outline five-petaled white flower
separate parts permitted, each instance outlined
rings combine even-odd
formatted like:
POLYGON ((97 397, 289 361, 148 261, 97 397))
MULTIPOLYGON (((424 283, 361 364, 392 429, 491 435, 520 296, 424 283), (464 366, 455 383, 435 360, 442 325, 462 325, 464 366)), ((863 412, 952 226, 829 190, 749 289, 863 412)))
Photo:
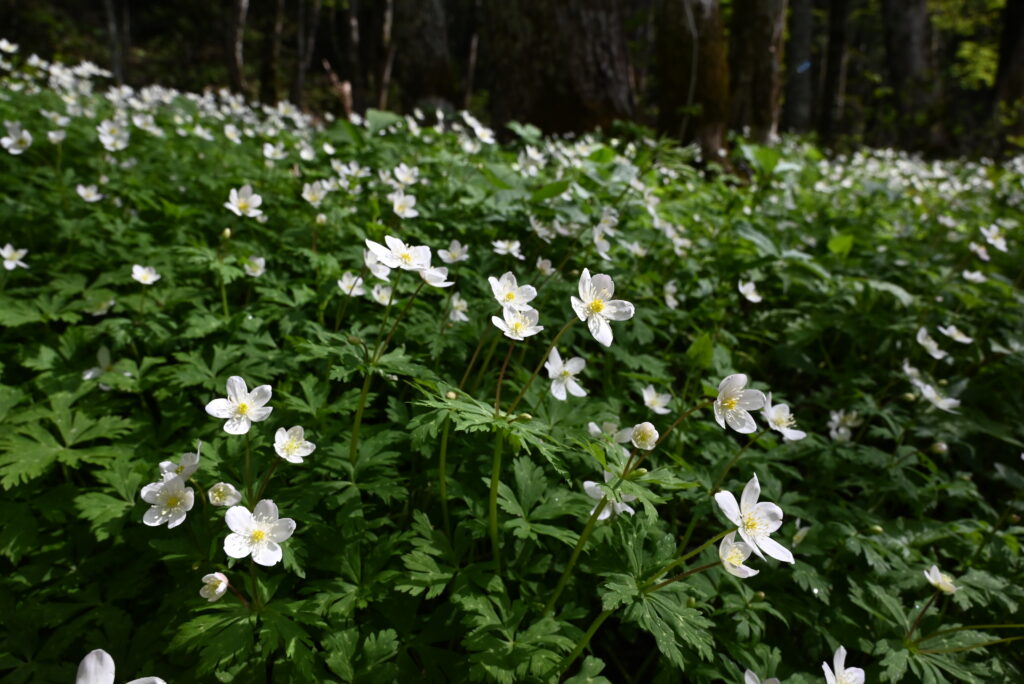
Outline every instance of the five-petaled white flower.
POLYGON ((648 422, 644 422, 634 426, 631 435, 631 441, 634 447, 645 450, 653 450, 657 444, 659 439, 659 433, 652 423, 648 422))
POLYGON ((82 200, 88 203, 93 203, 103 199, 104 195, 98 192, 96 185, 87 185, 78 184, 76 187, 76 191, 82 200))
POLYGON ((731 532, 723 538, 719 546, 719 556, 724 569, 729 573, 739 578, 748 578, 759 573, 759 571, 743 564, 749 557, 753 550, 751 546, 744 542, 735 542, 735 532, 731 532))
POLYGON ((214 417, 227 420, 224 426, 224 432, 235 435, 247 434, 253 422, 259 422, 267 419, 273 409, 264 405, 271 399, 272 390, 270 385, 261 385, 249 392, 244 380, 238 376, 230 376, 227 382, 227 398, 214 399, 206 405, 205 409, 208 414, 214 417))
POLYGON ((188 480, 199 467, 201 445, 201 441, 197 441, 197 449, 195 453, 189 452, 183 453, 180 463, 177 464, 169 460, 160 462, 159 466, 162 473, 168 473, 179 476, 184 480, 188 480))
POLYGON ((12 244, 8 243, 2 248, 0 248, 0 256, 3 260, 3 265, 6 270, 13 270, 18 267, 25 268, 29 268, 27 264, 22 260, 28 253, 28 249, 15 249, 12 244))
POLYGON ((531 309, 524 311, 518 311, 508 308, 503 308, 503 319, 492 315, 492 323, 502 331, 505 336, 515 340, 522 340, 543 330, 544 326, 537 325, 539 314, 537 310, 531 309))
POLYGON ((949 575, 940 571, 936 565, 932 565, 929 569, 923 572, 924 575, 930 584, 931 584, 937 589, 947 594, 952 594, 956 592, 958 588, 953 583, 953 578, 949 575))
POLYGON ((457 292, 452 294, 451 303, 451 309, 449 315, 449 320, 453 322, 468 322, 469 320, 467 313, 469 307, 468 302, 457 292))
POLYGON ((738 288, 742 296, 752 303, 758 303, 762 301, 761 295, 757 292, 755 283, 752 281, 739 281, 738 288))
POLYGON ((738 505, 734 495, 727 491, 719 491, 715 495, 716 502, 723 513, 733 524, 737 525, 739 534, 758 556, 764 559, 762 551, 775 559, 790 563, 795 562, 791 552, 768 536, 782 525, 783 510, 777 504, 766 502, 757 502, 761 491, 756 473, 744 488, 738 505))
POLYGON ((392 201, 392 207, 395 214, 402 218, 416 218, 420 213, 414 209, 417 201, 415 195, 408 195, 401 192, 396 192, 390 196, 392 201))
POLYGON ((365 289, 362 277, 354 275, 347 271, 343 273, 342 278, 337 281, 338 286, 343 293, 350 296, 361 296, 365 294, 365 289))
POLYGON ((229 193, 229 200, 223 206, 228 209, 237 216, 254 217, 260 216, 263 212, 258 208, 262 203, 262 199, 260 195, 254 193, 251 185, 247 184, 240 189, 231 189, 229 193))
POLYGON ((451 264, 467 260, 469 258, 468 253, 468 246, 464 246, 457 240, 452 240, 447 249, 439 249, 438 254, 442 261, 447 264, 451 264))
POLYGON ((132 278, 143 285, 150 285, 161 279, 161 277, 153 267, 136 264, 132 268, 132 278))
POLYGON ((304 439, 304 429, 300 426, 295 426, 287 430, 279 428, 275 434, 275 450, 280 457, 289 462, 297 464, 302 463, 304 458, 312 453, 317 447, 312 443, 304 439))
POLYGON ((962 273, 962 277, 970 282, 977 283, 984 283, 989 279, 980 271, 974 271, 965 269, 962 273))
POLYGON ((8 134, 0 139, 0 145, 12 155, 20 155, 32 145, 33 137, 30 132, 22 128, 20 122, 4 122, 8 134))
POLYGON ((374 301, 383 306, 389 306, 392 300, 393 291, 391 287, 380 284, 375 284, 371 291, 371 297, 374 301))
MULTIPOLYGON (((111 656, 102 649, 96 649, 87 654, 81 661, 77 672, 75 684, 114 684, 115 678, 115 665, 111 656)), ((150 676, 132 680, 126 684, 166 684, 165 680, 154 676, 150 676)))
MULTIPOLYGON (((592 515, 600 501, 606 497, 610 497, 608 502, 598 516, 598 520, 604 520, 614 515, 625 513, 632 515, 636 512, 628 503, 636 500, 637 496, 618 492, 610 495, 595 481, 584 481, 583 486, 587 495, 598 502, 591 510, 592 515)), ((604 479, 607 483, 615 476, 609 471, 604 471, 604 479)))
POLYGON ((860 668, 845 668, 846 648, 841 646, 835 651, 833 663, 834 670, 825 662, 821 663, 827 684, 864 684, 865 680, 865 672, 860 668))
POLYGON ((781 433, 784 441, 795 441, 800 440, 806 437, 806 432, 794 429, 795 421, 795 417, 791 414, 789 406, 784 404, 777 404, 773 406, 771 400, 771 392, 768 392, 765 399, 765 404, 762 412, 762 416, 771 429, 775 430, 781 433))
POLYGON ((228 578, 223 573, 215 572, 203 576, 202 580, 204 584, 199 592, 200 596, 206 599, 210 602, 214 602, 220 599, 226 592, 229 585, 228 578))
POLYGON ((296 527, 295 520, 288 518, 279 519, 278 508, 272 500, 266 499, 258 502, 251 513, 245 506, 234 506, 226 512, 225 519, 232 532, 224 539, 224 552, 230 557, 239 559, 251 555, 254 562, 266 566, 273 566, 282 559, 283 553, 279 544, 291 537, 296 527))
POLYGON ((579 397, 586 396, 586 390, 576 382, 575 376, 585 368, 586 362, 580 357, 573 357, 563 363, 559 353, 556 348, 552 348, 548 359, 545 363, 545 367, 552 382, 551 387, 551 393, 557 400, 565 400, 567 391, 573 395, 579 397))
POLYGON ((658 393, 652 384, 648 384, 642 391, 644 404, 654 412, 660 415, 668 414, 670 411, 667 407, 672 398, 670 394, 666 393, 658 393))
POLYGON ((326 196, 327 192, 322 182, 318 181, 304 184, 302 194, 302 198, 311 204, 314 208, 318 208, 326 196))
POLYGON ((521 252, 521 248, 520 241, 516 240, 498 240, 492 241, 493 253, 500 255, 510 255, 519 260, 524 260, 525 258, 521 252))
POLYGON ((578 287, 579 297, 571 297, 572 308, 581 321, 586 321, 589 329, 595 340, 606 347, 611 345, 613 336, 609 320, 621 321, 631 319, 635 312, 633 304, 623 300, 614 300, 614 283, 607 274, 597 274, 592 277, 588 269, 584 268, 581 274, 578 287))
POLYGON ((765 396, 761 391, 752 389, 744 389, 748 379, 745 374, 734 374, 728 376, 721 381, 718 388, 719 394, 713 405, 715 419, 723 429, 727 425, 741 434, 748 434, 754 432, 757 428, 755 421, 749 412, 762 408, 765 403, 765 396))
POLYGON ((430 267, 431 254, 429 246, 415 246, 407 245, 402 241, 392 236, 385 236, 385 246, 368 239, 364 240, 369 249, 380 262, 390 268, 398 268, 411 271, 420 271, 430 267))
POLYGON ((210 488, 208 492, 208 499, 212 505, 225 507, 237 505, 241 500, 241 494, 234 485, 224 482, 219 482, 210 488))
POLYGON ((494 297, 501 306, 516 311, 526 311, 532 308, 529 304, 537 295, 537 290, 532 286, 528 285, 518 286, 516 276, 511 272, 507 272, 499 279, 492 276, 488 279, 494 297))
POLYGON ((243 269, 246 274, 251 277, 258 277, 264 274, 265 272, 266 259, 263 257, 251 255, 243 263, 243 269))
POLYGON ((744 684, 780 684, 780 679, 773 677, 767 679, 761 680, 756 673, 748 669, 744 672, 744 684))
POLYGON ((948 354, 938 346, 937 342, 931 337, 925 327, 921 327, 918 331, 916 337, 917 342, 923 346, 928 354, 938 361, 945 358, 948 354))
POLYGON ((148 484, 141 489, 141 498, 147 503, 151 504, 150 509, 144 514, 143 521, 147 526, 156 526, 167 523, 169 529, 177 526, 184 522, 187 513, 194 505, 194 493, 192 489, 184 486, 184 480, 179 476, 172 473, 164 473, 163 478, 160 482, 148 484))
POLYGON ((843 442, 848 441, 852 438, 852 433, 851 429, 863 425, 863 420, 856 411, 847 412, 842 409, 834 411, 830 411, 830 419, 828 424, 830 437, 833 441, 843 442))
POLYGON ((454 281, 448 281, 448 267, 429 267, 418 272, 425 283, 433 287, 442 288, 446 288, 454 285, 454 281))
POLYGON ((1005 237, 998 225, 991 225, 980 229, 988 244, 1005 253, 1008 252, 1008 249, 1005 237))

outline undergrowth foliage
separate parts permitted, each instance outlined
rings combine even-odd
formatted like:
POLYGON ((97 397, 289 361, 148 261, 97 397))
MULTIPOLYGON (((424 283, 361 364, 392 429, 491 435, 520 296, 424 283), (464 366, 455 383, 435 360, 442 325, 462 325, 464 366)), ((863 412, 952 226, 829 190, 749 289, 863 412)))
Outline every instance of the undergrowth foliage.
POLYGON ((1024 163, 925 162, 886 151, 830 160, 797 141, 773 149, 738 145, 735 161, 751 179, 698 171, 694 152, 630 129, 617 138, 544 139, 530 126, 512 125, 509 145, 469 115, 369 112, 364 120, 316 122, 286 104, 256 109, 230 94, 108 87, 102 70, 26 58, 4 42, 0 228, 0 485, 3 489, 0 672, 10 682, 70 681, 80 662, 79 683, 150 673, 166 681, 311 682, 470 681, 522 682, 997 681, 1021 679, 1021 512, 1024 382, 1021 222, 1024 209, 1024 163))

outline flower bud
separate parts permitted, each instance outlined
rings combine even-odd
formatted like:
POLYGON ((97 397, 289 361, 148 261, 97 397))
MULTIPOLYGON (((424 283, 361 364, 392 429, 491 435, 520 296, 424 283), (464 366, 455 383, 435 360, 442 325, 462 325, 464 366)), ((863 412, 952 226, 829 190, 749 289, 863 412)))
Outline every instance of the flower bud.
POLYGON ((932 444, 929 449, 932 453, 939 454, 944 454, 948 452, 948 445, 944 442, 939 441, 932 444))
POLYGON ((880 534, 884 533, 884 529, 879 525, 875 524, 875 525, 870 526, 869 531, 875 534, 880 534))
POLYGON ((455 391, 448 391, 445 395, 446 399, 453 400, 457 399, 457 395, 455 391))
POLYGON ((222 239, 225 240, 229 240, 231 237, 232 232, 231 231, 230 227, 225 227, 222 233, 222 239))
POLYGON ((760 602, 766 600, 766 595, 764 591, 757 591, 754 596, 752 602, 760 602))
POLYGON ((326 215, 322 213, 317 213, 315 220, 317 225, 323 225, 327 223, 327 219, 326 215))

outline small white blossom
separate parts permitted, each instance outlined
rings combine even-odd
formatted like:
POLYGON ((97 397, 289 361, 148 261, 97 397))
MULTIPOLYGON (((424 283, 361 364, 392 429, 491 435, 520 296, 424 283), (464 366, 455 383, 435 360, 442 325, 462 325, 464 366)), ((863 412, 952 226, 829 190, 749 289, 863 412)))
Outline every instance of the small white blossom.
POLYGON ((542 257, 538 257, 536 263, 536 268, 543 276, 550 277, 556 272, 550 260, 542 257))
POLYGON ((391 287, 380 284, 375 284, 371 291, 371 297, 374 301, 383 306, 387 306, 391 303, 393 291, 391 287))
POLYGON ((220 599, 227 591, 229 584, 227 577, 223 573, 217 572, 205 575, 202 579, 203 585, 199 592, 200 596, 206 599, 210 602, 214 602, 220 599))
POLYGON ((311 204, 314 208, 318 208, 326 196, 326 191, 323 185, 320 181, 314 181, 316 182, 303 184, 302 198, 311 204))
POLYGON ((151 285, 161 279, 161 277, 153 267, 135 264, 132 268, 132 278, 143 285, 151 285))
POLYGON ((385 237, 386 246, 368 239, 365 240, 365 244, 381 263, 390 268, 399 268, 403 270, 420 271, 430 267, 431 255, 430 248, 426 246, 415 246, 407 245, 399 239, 389 235, 385 237))
POLYGON ((636 311, 632 303, 622 300, 614 300, 614 283, 606 273, 592 276, 586 267, 581 274, 578 286, 579 298, 571 296, 571 305, 579 320, 587 322, 589 329, 595 340, 604 346, 610 346, 613 340, 613 336, 609 320, 620 321, 631 319, 636 311))
POLYGON ((447 267, 429 267, 418 272, 422 278, 429 286, 440 288, 446 288, 454 285, 454 281, 448 281, 448 271, 447 267))
POLYGON ((224 482, 220 482, 212 486, 208 491, 208 498, 211 504, 215 506, 227 507, 237 505, 241 500, 241 494, 234 485, 224 482))
POLYGON ((192 489, 184 486, 184 480, 179 476, 172 473, 165 473, 161 482, 147 484, 141 491, 141 498, 147 503, 151 504, 151 508, 144 513, 143 522, 148 526, 156 526, 167 523, 169 529, 176 527, 185 521, 187 512, 192 509, 194 502, 194 493, 192 489))
POLYGON ((264 566, 272 566, 281 561, 283 554, 280 544, 292 536, 296 527, 295 520, 288 518, 279 519, 278 508, 272 500, 260 500, 251 512, 243 506, 235 506, 226 511, 225 520, 232 533, 225 538, 224 545, 225 553, 232 558, 244 558, 251 555, 254 562, 264 566))
POLYGON ((645 406, 649 408, 656 414, 663 415, 670 413, 670 411, 667 407, 672 398, 670 394, 666 393, 658 393, 653 385, 649 384, 643 388, 642 395, 645 406))
POLYGON ((159 465, 162 474, 170 474, 179 476, 184 480, 188 480, 199 467, 201 446, 201 441, 197 441, 197 449, 195 453, 187 452, 182 455, 181 462, 177 464, 171 461, 162 461, 159 465))
POLYGON ((499 279, 492 276, 488 278, 492 293, 496 300, 502 307, 518 311, 525 311, 532 308, 529 303, 536 297, 537 291, 533 286, 527 285, 519 286, 515 275, 511 272, 507 272, 499 279))
POLYGON ((744 542, 735 542, 735 531, 723 538, 719 546, 719 556, 724 569, 729 573, 737 577, 745 579, 758 574, 760 571, 749 567, 744 564, 753 551, 752 547, 744 542))
POLYGON ((556 400, 566 400, 567 392, 574 396, 581 397, 586 396, 586 390, 579 385, 575 378, 586 366, 585 360, 580 357, 573 357, 563 362, 557 349, 553 347, 545 364, 548 375, 552 381, 551 392, 556 400))
POLYGON ((415 195, 407 195, 401 192, 398 192, 391 195, 392 207, 395 214, 402 218, 416 218, 420 213, 414 209, 417 201, 415 195))
POLYGON ((865 680, 865 672, 860 668, 845 668, 845 660, 847 653, 845 647, 841 646, 835 651, 833 663, 834 669, 830 668, 826 662, 821 663, 827 684, 864 684, 865 680))
POLYGON ((273 408, 265 406, 272 396, 271 385, 261 385, 249 392, 244 380, 238 376, 230 376, 227 382, 227 398, 214 399, 206 405, 205 409, 208 414, 216 418, 225 419, 224 431, 233 435, 247 434, 253 422, 259 422, 267 419, 273 408))
POLYGON ((223 206, 238 216, 253 217, 258 217, 263 213, 259 208, 262 203, 262 197, 254 193, 251 185, 247 184, 240 189, 236 189, 232 188, 229 193, 229 200, 223 206))
MULTIPOLYGON (((609 497, 609 501, 598 516, 598 520, 605 520, 614 515, 625 513, 632 515, 636 512, 628 503, 636 500, 638 496, 621 493, 609 494, 596 482, 592 481, 584 481, 583 486, 585 491, 588 496, 598 502, 591 510, 591 516, 602 499, 609 497)), ((607 484, 614 476, 610 471, 604 471, 604 480, 607 484)))
POLYGON ((749 434, 754 432, 757 428, 756 424, 749 412, 760 409, 765 405, 765 395, 758 390, 744 388, 748 380, 746 374, 734 374, 726 377, 720 383, 718 389, 719 394, 713 405, 716 422, 724 429, 727 425, 741 434, 749 434))
POLYGON ((762 416, 771 429, 775 430, 781 433, 784 441, 795 441, 800 440, 806 437, 806 433, 802 431, 794 429, 795 419, 791 414, 789 406, 784 404, 777 404, 773 406, 771 402, 771 392, 768 392, 765 399, 765 405, 762 411, 762 416))
POLYGON ((467 260, 469 258, 468 251, 468 247, 463 245, 457 240, 452 240, 447 249, 439 249, 438 254, 442 261, 447 264, 451 264, 467 260))
POLYGON ((973 343, 974 339, 968 336, 961 331, 954 325, 952 324, 946 327, 942 326, 938 326, 938 330, 943 334, 957 342, 963 344, 969 344, 973 343))
POLYGON ((97 202, 103 199, 104 195, 98 192, 96 185, 90 185, 86 186, 79 183, 76 187, 76 191, 82 200, 88 203, 92 203, 97 202))
POLYGON ((266 259, 263 257, 251 255, 243 263, 243 269, 246 274, 251 277, 258 277, 264 274, 265 272, 266 259))
POLYGON ((774 503, 758 502, 761 491, 756 473, 744 488, 738 505, 733 493, 726 491, 720 491, 715 494, 715 500, 727 519, 738 527, 738 531, 744 542, 749 545, 755 554, 764 559, 763 552, 778 560, 790 563, 795 562, 791 552, 768 536, 782 525, 783 510, 774 503))
POLYGON ((277 454, 286 461, 295 464, 301 464, 304 458, 312 453, 316 448, 315 444, 305 440, 304 429, 300 426, 295 426, 287 430, 280 428, 276 431, 274 448, 277 454))
POLYGON ((347 271, 342 274, 342 278, 337 281, 338 286, 343 293, 350 296, 360 296, 364 295, 366 291, 363 282, 363 278, 355 275, 347 271))
POLYGON ((631 441, 634 447, 649 451, 654 449, 658 442, 659 438, 659 433, 652 423, 648 422, 644 422, 634 426, 631 435, 631 441))
POLYGON ((0 248, 0 256, 3 260, 3 265, 6 270, 13 270, 18 267, 26 269, 30 267, 22 260, 28 253, 28 249, 15 249, 12 244, 8 243, 2 248, 0 248))
MULTIPOLYGON (((87 654, 81 661, 77 671, 75 684, 114 684, 116 671, 114 661, 108 653, 101 649, 96 649, 87 654)), ((166 684, 165 680, 151 676, 132 680, 126 684, 166 684)))
POLYGON ((755 283, 752 281, 740 281, 738 284, 738 288, 743 297, 753 303, 758 303, 762 301, 761 295, 757 292, 755 283))
POLYGON ((953 584, 953 580, 951 576, 940 571, 937 565, 933 565, 923 573, 928 582, 937 589, 947 594, 952 594, 956 592, 958 588, 953 584))
POLYGON ((984 283, 989 279, 980 271, 963 270, 962 277, 970 282, 977 283, 984 283))
POLYGON ((449 320, 453 322, 468 322, 469 320, 466 312, 468 311, 468 302, 457 292, 452 295, 451 302, 451 309, 449 315, 449 320))
POLYGON ((515 340, 520 341, 541 331, 545 327, 537 325, 539 314, 536 309, 528 309, 524 311, 518 311, 508 308, 503 308, 503 319, 492 315, 492 322, 505 336, 515 340))
POLYGON ((929 334, 925 327, 921 327, 918 331, 916 337, 917 342, 925 349, 927 353, 935 359, 940 360, 948 356, 948 353, 941 349, 933 338, 929 334))
POLYGON ((830 419, 828 424, 830 437, 833 441, 842 442, 850 441, 852 435, 851 429, 861 426, 864 422, 856 411, 847 412, 841 409, 834 411, 830 411, 830 419))
POLYGON ((33 137, 28 131, 22 128, 20 122, 4 122, 8 134, 0 139, 0 144, 6 151, 12 155, 19 155, 26 151, 32 145, 33 137))
POLYGON ((500 255, 510 255, 519 260, 524 260, 525 258, 521 251, 520 241, 516 240, 498 240, 492 241, 493 253, 500 255))
POLYGON ((381 280, 388 281, 390 276, 391 268, 381 262, 376 255, 370 250, 364 250, 364 264, 371 275, 381 280))

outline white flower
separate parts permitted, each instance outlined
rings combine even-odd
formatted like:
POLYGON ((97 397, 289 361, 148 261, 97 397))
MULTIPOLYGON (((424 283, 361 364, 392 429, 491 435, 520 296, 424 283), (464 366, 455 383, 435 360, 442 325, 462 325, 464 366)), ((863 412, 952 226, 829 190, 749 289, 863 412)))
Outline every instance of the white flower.
POLYGON ((419 173, 418 168, 408 166, 404 163, 400 163, 393 171, 394 177, 402 187, 414 184, 417 182, 419 173))
POLYGON ((721 381, 718 388, 719 394, 713 405, 715 419, 723 429, 727 425, 741 434, 753 433, 757 428, 756 424, 749 412, 762 408, 765 403, 765 395, 758 390, 750 389, 744 389, 748 379, 745 374, 734 374, 728 376, 721 381))
POLYGON ((744 674, 744 684, 780 684, 780 679, 773 677, 763 680, 762 680, 752 671, 748 669, 744 674))
POLYGON ((157 526, 166 522, 169 529, 177 526, 184 522, 187 513, 194 505, 194 494, 192 489, 184 486, 184 479, 172 473, 164 473, 162 481, 148 484, 141 491, 141 498, 147 503, 151 504, 150 509, 144 514, 143 521, 147 526, 157 526))
POLYGON ((528 304, 536 297, 537 291, 533 286, 528 285, 518 286, 516 276, 511 272, 507 272, 498 279, 491 276, 488 280, 494 297, 501 306, 516 311, 525 311, 533 308, 528 304))
POLYGON ((22 128, 20 122, 5 122, 7 133, 8 134, 0 139, 0 145, 12 155, 19 155, 26 151, 32 144, 33 138, 30 133, 22 128))
POLYGON ((940 360, 948 356, 947 352, 941 349, 933 338, 932 339, 925 327, 921 327, 918 331, 916 337, 917 342, 923 346, 928 354, 935 359, 940 360))
POLYGON ((283 553, 279 544, 291 537, 296 527, 295 520, 288 518, 279 519, 278 509, 272 500, 265 499, 258 502, 251 513, 248 509, 242 506, 234 506, 226 512, 225 519, 232 532, 224 540, 224 551, 229 557, 239 559, 251 555, 254 562, 266 566, 273 566, 282 559, 283 553))
POLYGON ((497 240, 492 242, 493 250, 497 255, 510 255, 519 260, 525 259, 521 252, 520 240, 497 240))
POLYGON ((342 278, 337 281, 338 286, 343 293, 350 296, 361 296, 365 294, 365 289, 362 277, 354 275, 347 271, 343 273, 342 278))
POLYGON ((266 269, 265 270, 266 259, 263 257, 252 255, 243 263, 243 269, 248 276, 254 277, 258 277, 264 274, 266 269))
POLYGON ((311 184, 308 183, 303 185, 302 197, 314 207, 318 208, 326 196, 326 192, 323 185, 319 180, 311 184))
POLYGON ((466 313, 468 310, 468 302, 457 292, 452 294, 451 303, 451 309, 449 315, 449 320, 453 322, 468 322, 469 319, 466 313))
POLYGON ((762 416, 771 429, 775 430, 781 433, 784 441, 795 441, 800 440, 806 437, 806 433, 792 428, 795 423, 795 418, 791 415, 789 406, 784 404, 777 404, 773 406, 771 402, 771 392, 766 394, 765 405, 762 411, 762 416))
POLYGON ((365 240, 365 244, 381 263, 390 268, 398 268, 411 271, 420 271, 430 267, 431 254, 429 246, 411 246, 392 236, 385 236, 385 246, 368 239, 365 240))
POLYGON ((87 186, 80 184, 76 185, 76 191, 82 200, 88 203, 93 203, 103 199, 104 195, 98 192, 96 184, 87 186))
POLYGON ((300 426, 295 426, 287 430, 280 428, 276 431, 274 448, 277 454, 286 461, 295 464, 301 464, 304 458, 312 453, 316 447, 313 443, 305 440, 304 429, 300 426))
POLYGON ((605 274, 599 274, 592 276, 586 267, 581 274, 578 286, 579 298, 571 297, 572 308, 581 321, 586 321, 589 329, 595 340, 606 347, 611 345, 614 337, 608 320, 622 321, 632 318, 635 312, 633 304, 623 300, 613 300, 614 284, 611 278, 605 274))
POLYGON ((968 243, 968 247, 977 257, 983 261, 990 261, 990 257, 985 246, 983 245, 979 245, 972 241, 968 243))
POLYGON ((659 433, 651 422, 644 422, 634 426, 631 435, 631 442, 637 448, 650 451, 654 449, 659 439, 659 433))
POLYGON ((938 330, 943 334, 957 342, 964 344, 971 344, 974 340, 959 330, 956 326, 951 324, 947 327, 942 326, 938 326, 938 330))
MULTIPOLYGON (((77 672, 75 684, 114 684, 115 678, 115 665, 111 656, 102 649, 96 649, 87 654, 81 661, 77 672)), ((132 680, 126 684, 167 684, 164 680, 158 677, 150 676, 132 680)))
POLYGON ((392 297, 392 287, 379 284, 375 284, 371 291, 371 297, 374 301, 383 306, 387 306, 391 303, 392 297))
POLYGON ((241 144, 241 135, 239 129, 233 124, 228 124, 223 127, 223 132, 226 138, 231 142, 235 144, 241 144))
POLYGON ((8 243, 0 250, 0 256, 3 260, 3 265, 6 270, 13 270, 18 267, 29 268, 27 264, 21 259, 28 254, 28 249, 15 249, 12 244, 8 243))
POLYGON ((739 292, 749 301, 753 303, 758 303, 762 301, 761 295, 757 292, 755 283, 752 281, 739 281, 738 286, 739 292))
POLYGON ((980 229, 988 244, 1005 253, 1008 252, 1007 244, 1003 233, 998 225, 992 225, 980 229))
POLYGON ((149 285, 153 284, 161 278, 161 277, 153 267, 135 264, 132 268, 132 278, 143 285, 149 285))
POLYGON ((215 506, 233 506, 237 504, 241 501, 241 493, 232 484, 224 482, 220 482, 212 486, 208 491, 208 498, 211 504, 215 506))
POLYGON ((538 256, 536 263, 537 270, 543 275, 547 277, 552 276, 555 272, 552 262, 548 259, 538 256))
MULTIPOLYGON (((83 372, 82 377, 83 380, 92 380, 100 377, 106 373, 114 371, 113 365, 110 354, 109 348, 102 344, 97 351, 97 366, 90 368, 83 372)), ((110 388, 100 383, 99 388, 107 392, 110 388)))
POLYGON ((667 307, 673 309, 677 309, 679 304, 678 298, 675 296, 678 292, 678 282, 673 279, 665 283, 663 290, 664 299, 667 307))
POLYGON ((508 308, 503 308, 503 320, 495 316, 491 316, 492 323, 502 331, 505 336, 515 340, 522 340, 543 330, 544 326, 537 325, 539 314, 536 309, 528 309, 524 311, 518 311, 508 308))
POLYGON ((953 580, 951 576, 940 571, 936 565, 933 565, 923 573, 928 582, 941 591, 947 594, 952 594, 956 592, 958 588, 953 584, 953 580))
POLYGON ((262 149, 264 157, 269 160, 274 161, 282 160, 287 157, 287 152, 283 143, 272 144, 268 142, 264 144, 262 149))
POLYGON ((272 390, 270 385, 261 385, 249 392, 244 380, 238 376, 230 376, 227 382, 227 398, 214 399, 206 405, 205 409, 208 414, 216 418, 225 419, 224 431, 233 435, 247 434, 253 422, 267 420, 273 409, 264 405, 271 399, 272 390))
POLYGON ((565 400, 567 391, 574 396, 581 397, 586 396, 586 392, 578 383, 574 377, 585 369, 586 361, 580 357, 574 357, 563 363, 557 348, 552 348, 548 359, 545 363, 545 367, 552 382, 551 387, 551 394, 558 400, 565 400))
POLYGON ((254 193, 251 185, 247 184, 240 189, 231 189, 229 193, 229 200, 223 206, 228 209, 237 216, 256 217, 260 216, 262 212, 259 208, 262 203, 262 199, 260 195, 254 193))
POLYGON ((364 263, 368 271, 375 277, 381 280, 388 281, 391 269, 380 261, 376 255, 371 250, 364 250, 364 263))
POLYGON ((415 195, 407 195, 401 192, 396 192, 391 196, 393 212, 401 218, 416 218, 420 213, 414 209, 417 201, 415 195))
POLYGON ((438 254, 442 261, 447 264, 451 264, 467 260, 468 258, 468 247, 463 245, 457 240, 452 240, 447 249, 439 249, 438 254))
POLYGON ((429 267, 426 269, 419 271, 421 277, 429 286, 440 288, 446 288, 454 285, 454 282, 447 280, 448 275, 448 271, 447 267, 429 267))
POLYGON ((652 384, 648 384, 642 391, 644 404, 656 414, 663 415, 670 413, 670 411, 667 407, 672 398, 671 395, 666 393, 662 394, 658 393, 652 384))
POLYGON ((50 143, 55 145, 63 142, 66 137, 66 130, 62 129, 56 129, 47 132, 47 138, 50 143))
POLYGON ((791 552, 768 536, 782 525, 783 510, 774 503, 757 502, 761 491, 756 473, 744 488, 738 506, 733 493, 726 491, 717 492, 714 498, 725 516, 738 527, 738 531, 743 540, 750 546, 755 554, 764 559, 762 551, 775 559, 790 563, 795 562, 791 552))
POLYGON ((841 409, 836 411, 830 411, 830 419, 828 425, 830 432, 830 437, 833 441, 842 442, 848 441, 852 438, 851 428, 859 427, 863 422, 856 411, 852 411, 848 413, 841 409))
POLYGON ((735 531, 722 538, 719 548, 719 556, 725 570, 729 573, 740 578, 748 578, 759 573, 760 571, 743 565, 753 551, 751 546, 743 542, 735 542, 735 531))
POLYGON ((227 577, 223 573, 217 572, 205 575, 202 579, 204 585, 199 592, 200 596, 206 599, 210 602, 214 602, 220 599, 227 591, 229 584, 227 577))
POLYGON ((956 413, 955 409, 959 407, 961 402, 957 399, 947 397, 940 393, 933 385, 922 382, 918 387, 923 397, 939 409, 951 413, 956 413))
MULTIPOLYGON (((636 511, 628 503, 636 500, 638 496, 621 493, 609 494, 604 491, 596 481, 584 481, 583 486, 587 495, 599 502, 607 496, 609 500, 598 516, 598 520, 604 520, 614 515, 625 513, 632 515, 636 511)), ((614 476, 610 471, 604 471, 604 477, 605 483, 609 482, 614 476)), ((591 514, 597 509, 597 504, 591 510, 591 514)))
POLYGON ((865 680, 865 672, 860 668, 845 668, 846 648, 841 646, 835 651, 833 663, 834 670, 825 662, 821 663, 827 684, 864 684, 865 680))
POLYGON ((626 428, 619 430, 618 425, 611 422, 603 422, 600 426, 596 423, 592 421, 588 423, 588 432, 591 437, 595 438, 599 438, 603 435, 608 435, 616 442, 621 444, 630 442, 633 432, 633 428, 626 428))
POLYGON ((159 465, 162 474, 170 474, 179 476, 183 480, 188 480, 199 467, 201 445, 201 441, 197 441, 197 450, 195 453, 187 452, 182 455, 180 465, 170 461, 162 461, 159 465))
POLYGON ((984 283, 989 279, 980 271, 963 270, 962 277, 970 282, 979 283, 984 283))

